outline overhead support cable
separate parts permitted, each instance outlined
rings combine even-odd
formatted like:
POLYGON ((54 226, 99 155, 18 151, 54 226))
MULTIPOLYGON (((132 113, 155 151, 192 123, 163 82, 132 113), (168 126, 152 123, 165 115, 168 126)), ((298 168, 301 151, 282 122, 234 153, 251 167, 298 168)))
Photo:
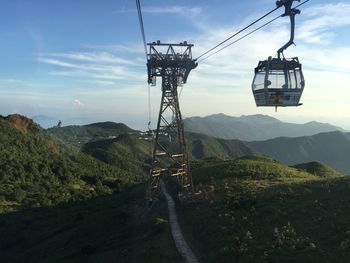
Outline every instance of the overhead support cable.
POLYGON ((151 130, 151 91, 150 84, 148 84, 148 130, 151 130))
POLYGON ((297 8, 306 3, 310 1, 311 0, 306 0, 304 1, 298 5, 293 8, 297 8))
MULTIPOLYGON (((145 55, 146 59, 146 64, 148 61, 147 45, 145 33, 143 20, 141 7, 140 0, 136 0, 136 3, 139 21, 140 29, 141 31, 144 48, 145 55)), ((148 86, 148 130, 151 131, 151 92, 150 83, 148 86)), ((151 150, 149 151, 152 151, 152 147, 151 150)))
POLYGON ((278 9, 280 7, 277 7, 275 8, 258 19, 251 23, 247 26, 235 33, 229 37, 212 48, 205 52, 203 54, 196 58, 196 60, 197 60, 209 53, 220 46, 225 43, 231 39, 244 31, 255 24, 263 19, 278 9))
MULTIPOLYGON (((259 27, 245 35, 227 45, 211 54, 205 57, 204 56, 225 43, 234 37, 241 33, 247 29, 272 13, 281 7, 283 5, 279 5, 274 9, 267 13, 244 28, 240 30, 226 39, 204 53, 195 59, 199 62, 201 62, 214 55, 226 48, 234 44, 248 36, 264 27, 273 22, 282 16, 283 16, 283 14, 271 20, 259 27), (201 59, 199 59, 203 57, 205 58, 201 59)), ((310 1, 311 0, 306 0, 293 8, 297 8, 306 3, 310 1)))
POLYGON ((144 27, 142 14, 140 0, 136 0, 136 3, 138 15, 140 27, 141 32, 143 41, 145 54, 146 58, 146 62, 148 58, 147 51, 147 45, 146 40, 144 27))
POLYGON ((203 61, 216 54, 230 46, 234 44, 248 36, 254 33, 264 27, 268 25, 276 20, 282 16, 278 16, 273 19, 269 21, 261 26, 255 29, 241 37, 234 41, 226 45, 213 53, 212 53, 198 61, 198 63, 203 61))

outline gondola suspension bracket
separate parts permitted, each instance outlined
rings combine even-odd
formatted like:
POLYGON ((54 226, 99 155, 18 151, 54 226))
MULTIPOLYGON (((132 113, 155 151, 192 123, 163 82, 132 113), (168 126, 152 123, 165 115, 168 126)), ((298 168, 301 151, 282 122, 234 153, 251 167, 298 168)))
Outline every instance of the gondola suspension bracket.
POLYGON ((283 46, 277 51, 278 57, 279 58, 281 57, 281 53, 283 57, 283 51, 287 49, 290 45, 294 44, 295 23, 295 15, 300 14, 300 10, 292 7, 293 2, 296 1, 300 2, 300 0, 280 0, 282 1, 277 1, 276 4, 279 7, 283 6, 284 4, 285 10, 284 14, 281 15, 282 17, 287 16, 291 17, 290 18, 291 29, 290 32, 290 40, 283 46))

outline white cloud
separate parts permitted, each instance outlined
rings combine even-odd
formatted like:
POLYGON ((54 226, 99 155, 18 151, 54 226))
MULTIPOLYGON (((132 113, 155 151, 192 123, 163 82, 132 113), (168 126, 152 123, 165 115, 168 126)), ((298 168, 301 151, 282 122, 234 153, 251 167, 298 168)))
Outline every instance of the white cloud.
POLYGON ((145 7, 141 10, 145 13, 158 13, 173 14, 189 16, 196 16, 200 14, 202 10, 200 7, 177 6, 160 7, 156 6, 155 6, 147 6, 149 7, 145 7))
POLYGON ((15 79, 0 79, 0 82, 7 83, 23 83, 24 81, 23 80, 15 79))
POLYGON ((66 77, 83 76, 84 74, 84 72, 80 71, 65 71, 62 70, 58 71, 51 71, 47 74, 54 76, 66 77))
POLYGON ((301 14, 305 19, 302 25, 298 26, 298 38, 308 43, 321 43, 330 44, 332 39, 334 35, 331 31, 336 28, 350 25, 350 21, 349 17, 350 11, 350 3, 330 3, 332 4, 320 5, 314 5, 310 7, 304 9, 301 14))
POLYGON ((72 60, 85 62, 104 63, 120 64, 125 65, 135 65, 139 66, 140 64, 141 63, 137 63, 133 60, 124 59, 107 52, 73 52, 69 53, 55 53, 41 54, 51 57, 57 57, 72 60))
POLYGON ((48 73, 49 75, 61 77, 69 77, 83 79, 100 79, 101 81, 106 80, 125 80, 126 78, 125 76, 117 75, 111 73, 107 73, 103 74, 104 73, 99 74, 93 73, 86 71, 72 70, 74 71, 66 71, 62 70, 64 71, 52 71, 48 73))
POLYGON ((95 79, 103 81, 108 80, 118 80, 139 79, 141 74, 139 73, 144 71, 144 63, 136 59, 124 59, 110 53, 103 51, 96 52, 95 50, 91 52, 81 52, 59 53, 44 53, 38 54, 38 61, 42 63, 51 65, 57 67, 58 69, 50 71, 48 74, 52 76, 70 77, 74 78, 95 79))
POLYGON ((91 45, 84 45, 83 47, 88 49, 95 50, 101 50, 104 52, 108 52, 117 53, 121 52, 126 53, 144 54, 144 50, 143 46, 140 40, 140 44, 130 44, 126 45, 116 44, 111 44, 91 45))
POLYGON ((93 64, 87 64, 76 62, 69 62, 62 60, 55 59, 49 58, 39 58, 38 61, 44 63, 64 68, 70 68, 89 71, 97 72, 101 72, 110 71, 116 74, 124 75, 128 69, 124 66, 105 64, 97 64, 99 63, 93 64))
POLYGON ((49 58, 44 58, 40 57, 39 59, 38 57, 38 61, 44 63, 61 67, 70 68, 74 68, 81 69, 85 67, 82 67, 82 66, 70 63, 55 59, 49 58))
POLYGON ((80 100, 76 99, 72 102, 73 107, 77 109, 80 109, 84 107, 85 106, 84 103, 83 104, 80 100))
POLYGON ((95 80, 95 83, 99 85, 106 86, 112 86, 116 84, 115 82, 106 80, 95 80))
MULTIPOLYGON (((142 7, 142 12, 144 13, 157 14, 172 14, 186 16, 192 17, 197 16, 202 13, 202 8, 200 7, 180 6, 174 5, 176 6, 146 6, 142 7)), ((133 9, 123 9, 115 12, 118 13, 125 13, 134 12, 137 10, 133 9)))

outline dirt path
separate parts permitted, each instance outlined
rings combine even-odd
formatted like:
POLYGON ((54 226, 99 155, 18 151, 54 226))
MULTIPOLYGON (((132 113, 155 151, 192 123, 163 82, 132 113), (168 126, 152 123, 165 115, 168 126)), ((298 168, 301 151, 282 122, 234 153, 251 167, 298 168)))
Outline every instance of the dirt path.
POLYGON ((168 193, 165 187, 165 183, 161 180, 161 189, 163 193, 167 200, 168 206, 169 216, 169 220, 171 228, 172 235, 176 245, 177 249, 183 258, 185 262, 186 263, 198 263, 198 261, 196 257, 186 242, 183 235, 179 224, 178 221, 175 208, 175 204, 172 198, 168 193))

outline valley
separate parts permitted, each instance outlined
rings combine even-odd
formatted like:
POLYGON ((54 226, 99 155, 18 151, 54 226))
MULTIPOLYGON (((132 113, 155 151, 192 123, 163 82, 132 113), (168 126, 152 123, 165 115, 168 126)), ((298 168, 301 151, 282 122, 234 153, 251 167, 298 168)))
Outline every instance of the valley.
MULTIPOLYGON (((8 262, 20 262, 26 259, 37 262, 74 262, 82 260, 89 262, 110 262, 116 255, 120 258, 119 262, 181 262, 181 257, 173 243, 165 200, 163 195, 149 210, 145 196, 150 165, 150 139, 149 134, 128 128, 125 124, 108 122, 79 126, 70 126, 45 130, 24 116, 11 115, 0 119, 1 156, 0 221, 0 234, 3 238, 0 244, 0 255, 8 262)), ((259 262, 263 261, 276 262, 284 261, 293 262, 329 262, 336 253, 342 263, 350 259, 349 212, 347 193, 350 189, 350 183, 348 177, 312 157, 327 151, 327 141, 333 141, 334 149, 347 149, 345 142, 349 137, 347 133, 337 131, 296 138, 275 138, 270 140, 249 142, 220 139, 197 133, 186 132, 186 137, 195 189, 203 199, 191 209, 182 206, 177 194, 178 188, 176 181, 168 177, 165 181, 167 189, 174 199, 179 220, 185 238, 200 262, 259 262), (300 157, 298 165, 289 166, 276 160, 283 157, 288 144, 289 153, 300 157), (302 151, 306 155, 299 156, 300 145, 304 146, 302 151)))

